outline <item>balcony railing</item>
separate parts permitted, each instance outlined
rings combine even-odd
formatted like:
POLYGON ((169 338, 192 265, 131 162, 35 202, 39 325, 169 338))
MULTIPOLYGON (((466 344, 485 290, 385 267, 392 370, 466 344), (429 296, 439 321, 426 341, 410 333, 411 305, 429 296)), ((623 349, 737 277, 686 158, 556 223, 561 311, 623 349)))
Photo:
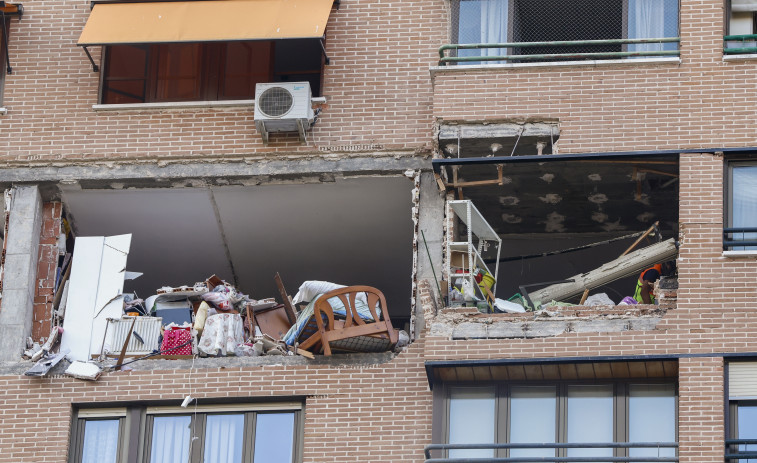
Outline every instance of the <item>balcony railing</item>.
POLYGON ((588 40, 574 41, 531 42, 472 44, 449 44, 439 47, 439 65, 446 65, 450 63, 457 63, 491 61, 546 61, 572 59, 606 59, 638 57, 679 56, 679 50, 651 50, 588 52, 577 53, 521 54, 490 56, 456 56, 458 50, 485 49, 518 49, 544 47, 575 47, 620 45, 679 43, 680 37, 666 37, 664 38, 625 39, 588 40), (451 56, 446 51, 451 51, 451 56))
POLYGON ((757 247, 757 227, 741 227, 739 228, 724 228, 723 237, 723 244, 724 250, 733 250, 734 247, 757 247))
POLYGON ((614 442, 610 443, 527 443, 491 444, 430 444, 424 448, 425 463, 499 463, 516 462, 520 463, 537 462, 563 463, 622 462, 678 462, 678 456, 659 456, 661 449, 678 448, 678 442, 614 442), (638 449, 641 448, 657 451, 658 456, 593 456, 529 457, 444 457, 432 458, 431 453, 446 455, 448 450, 488 450, 511 449, 638 449))
POLYGON ((748 54, 757 53, 757 34, 750 34, 748 35, 732 35, 724 36, 724 54, 748 54))
POLYGON ((757 439, 727 439, 725 442, 727 450, 724 459, 733 461, 744 460, 757 459, 757 450, 739 450, 738 447, 728 447, 731 446, 735 446, 757 444, 757 439))

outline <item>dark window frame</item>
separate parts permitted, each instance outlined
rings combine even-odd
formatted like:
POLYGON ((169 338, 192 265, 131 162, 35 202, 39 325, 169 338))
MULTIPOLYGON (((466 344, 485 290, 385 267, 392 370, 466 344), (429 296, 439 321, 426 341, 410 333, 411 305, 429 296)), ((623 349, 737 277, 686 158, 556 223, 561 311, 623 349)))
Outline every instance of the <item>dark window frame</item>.
MULTIPOLYGON (((670 385, 674 386, 675 410, 675 442, 679 440, 679 387, 677 378, 643 378, 611 379, 604 380, 580 380, 511 381, 441 382, 435 383, 433 390, 432 427, 432 442, 449 443, 449 411, 451 390, 457 388, 495 388, 495 422, 497 427, 495 434, 498 443, 507 443, 509 439, 510 424, 509 401, 511 388, 521 386, 553 386, 557 388, 556 429, 556 443, 564 443, 567 439, 567 387, 572 386, 593 386, 612 385, 613 393, 613 434, 615 442, 628 442, 628 427, 629 389, 631 385, 670 385)), ((614 450, 614 456, 628 456, 628 449, 620 449, 614 450)), ((494 457, 507 457, 507 451, 503 449, 496 452, 494 457)), ((565 449, 560 449, 555 453, 559 457, 564 457, 568 454, 565 449)))
POLYGON ((253 100, 255 96, 255 83, 309 80, 314 97, 320 95, 323 84, 325 60, 319 45, 315 47, 319 39, 288 39, 284 40, 269 40, 143 44, 104 46, 101 61, 101 72, 98 99, 99 104, 130 104, 208 101, 253 100), (196 47, 195 52, 187 52, 186 56, 196 60, 195 69, 182 77, 169 73, 162 75, 161 71, 173 55, 184 47, 196 47), (302 52, 309 60, 294 60, 307 63, 301 68, 280 70, 286 60, 277 63, 277 49, 286 50, 291 44, 307 42, 308 49, 302 52), (172 95, 178 86, 161 84, 165 80, 183 80, 185 84, 194 82, 196 87, 193 95, 172 95), (238 63, 245 52, 248 53, 247 66, 243 72, 232 72, 230 63, 238 63), (116 88, 116 82, 134 82, 136 91, 131 92, 116 88), (237 47, 236 54, 232 56, 230 50, 238 44, 250 44, 246 51, 237 47), (232 89, 231 80, 236 80, 237 90, 232 89), (118 95, 124 96, 127 101, 119 99, 118 95), (140 50, 144 58, 136 56, 140 50), (118 66, 112 60, 121 60, 118 66), (120 56, 114 58, 117 51, 120 56), (245 75, 248 79, 245 85, 245 75))
MULTIPOLYGON (((753 167, 757 168, 757 158, 749 156, 743 157, 726 158, 723 170, 723 229, 733 228, 733 224, 734 214, 733 210, 734 200, 733 195, 735 191, 733 183, 733 169, 741 167, 753 167)), ((729 246, 724 242, 729 239, 734 239, 738 238, 738 234, 729 235, 724 232, 723 239, 723 251, 740 251, 732 249, 736 247, 744 247, 737 244, 729 246)), ((755 246, 745 250, 756 250, 755 246)), ((757 223, 753 226, 757 228, 757 223)), ((752 239, 757 241, 757 238, 752 239)))
POLYGON ((257 419, 260 414, 294 413, 294 420, 292 434, 292 461, 297 463, 302 461, 303 455, 304 423, 304 403, 299 406, 268 407, 269 403, 238 403, 238 409, 224 407, 220 409, 208 409, 203 406, 197 412, 193 406, 185 408, 171 406, 157 412, 152 411, 144 406, 117 407, 125 412, 109 413, 108 409, 91 417, 88 412, 98 409, 82 408, 73 410, 68 463, 80 463, 83 455, 84 432, 87 421, 119 420, 117 459, 115 463, 150 463, 152 447, 152 430, 155 417, 172 416, 189 416, 191 421, 190 427, 199 439, 190 442, 191 452, 191 463, 202 463, 204 456, 205 432, 208 417, 222 415, 243 415, 244 419, 242 462, 253 463, 257 419))

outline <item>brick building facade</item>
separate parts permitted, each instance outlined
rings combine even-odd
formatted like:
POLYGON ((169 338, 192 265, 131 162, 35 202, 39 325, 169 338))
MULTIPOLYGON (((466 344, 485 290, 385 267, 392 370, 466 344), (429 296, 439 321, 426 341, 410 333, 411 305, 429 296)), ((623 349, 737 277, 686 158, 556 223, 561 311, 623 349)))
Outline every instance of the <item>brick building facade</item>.
MULTIPOLYGON (((161 59, 189 51, 174 43, 99 42, 88 47, 92 63, 77 42, 98 8, 114 6, 108 1, 40 0, 6 5, 7 55, 14 72, 3 76, 0 99, 0 184, 7 190, 0 319, 0 462, 112 461, 86 455, 85 432, 88 422, 102 424, 103 442, 116 435, 118 462, 179 461, 181 448, 160 459, 150 433, 162 419, 185 416, 192 427, 191 461, 279 461, 263 451, 265 440, 285 439, 295 462, 453 461, 457 458, 560 457, 612 457, 617 461, 722 462, 730 452, 749 456, 749 439, 757 439, 757 375, 750 377, 757 353, 755 306, 754 202, 750 202, 757 141, 752 122, 757 113, 756 6, 745 0, 615 0, 619 35, 566 35, 571 52, 523 47, 522 42, 558 41, 520 36, 534 21, 518 16, 532 0, 340 0, 328 5, 326 35, 249 38, 271 44, 268 80, 286 83, 290 76, 310 79, 317 120, 302 139, 295 133, 272 133, 266 144, 254 120, 255 94, 225 99, 182 95, 186 84, 206 96, 214 78, 231 86, 232 66, 213 68, 233 51, 194 42, 196 82, 161 59), (394 327, 408 331, 411 344, 397 352, 320 355, 143 360, 91 382, 63 375, 66 360, 44 377, 24 376, 34 363, 21 357, 28 337, 43 344, 58 318, 56 292, 62 257, 73 250, 73 236, 133 235, 126 269, 146 273, 125 288, 146 297, 162 286, 190 285, 215 273, 255 299, 278 297, 272 275, 280 272, 291 294, 306 279, 375 286, 386 294, 394 327), (502 240, 499 256, 485 250, 481 263, 500 261, 495 297, 505 300, 533 285, 587 273, 616 258, 655 222, 658 228, 639 247, 672 238, 676 242, 677 290, 656 305, 550 307, 534 313, 485 313, 452 302, 445 282, 455 279, 447 244, 463 239, 466 229, 447 210, 452 200, 471 200, 502 240), (219 457, 208 438, 217 416, 239 416, 241 454, 219 457), (508 448, 513 444, 536 443, 519 433, 529 422, 515 411, 520 403, 549 415, 548 450, 508 448), (463 41, 463 25, 487 17, 505 17, 506 30, 463 41), (116 70, 116 49, 145 52, 143 75, 116 70), (293 420, 282 437, 266 437, 266 413, 293 420), (658 1, 673 30, 641 25, 640 10, 654 18, 658 1), (571 406, 580 397, 608 409, 600 420, 571 406), (309 49, 322 66, 307 73, 283 69, 303 59, 309 49), (440 63, 440 46, 457 43, 510 43, 508 47, 445 50, 440 63), (575 435, 581 421, 609 427, 607 437, 575 435), (423 451, 430 444, 493 444, 499 449, 449 449, 423 451), (108 102, 102 95, 111 88, 139 101, 108 102), (487 411, 475 421, 458 407, 487 411), (646 426, 660 432, 652 441, 638 428, 646 426), (134 81, 138 94, 117 85, 134 81), (179 407, 187 395, 195 399, 188 408, 179 407), (660 37, 661 48, 645 45, 660 37)), ((634 292, 638 270, 587 290, 607 293, 615 305, 634 292)), ((302 0, 212 0, 197 4, 245 4, 263 10, 272 5, 304 4, 302 0)), ((555 0, 550 17, 559 33, 566 1, 555 0)), ((568 7, 589 15, 600 9, 596 0, 583 0, 568 7)))

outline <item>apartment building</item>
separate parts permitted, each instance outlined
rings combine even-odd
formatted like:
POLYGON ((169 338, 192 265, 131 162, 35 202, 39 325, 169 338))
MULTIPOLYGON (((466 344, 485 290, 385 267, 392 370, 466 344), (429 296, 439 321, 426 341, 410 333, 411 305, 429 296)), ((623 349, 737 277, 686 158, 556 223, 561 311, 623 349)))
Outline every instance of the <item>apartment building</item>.
MULTIPOLYGON (((2 18, 0 93, 0 185, 5 191, 0 329, 0 462, 268 462, 643 461, 718 462, 757 459, 757 325, 755 321, 757 133, 757 2, 751 0, 246 0, 121 1, 38 0, 0 3, 2 18), (393 327, 408 332, 409 346, 381 352, 237 357, 146 358, 88 381, 66 375, 67 359, 40 376, 28 376, 27 337, 42 345, 60 325, 70 341, 92 336, 92 319, 71 324, 72 303, 61 313, 61 282, 79 237, 106 237, 131 235, 119 289, 146 298, 162 287, 181 287, 216 275, 256 300, 280 296, 273 275, 280 274, 290 294, 307 279, 376 287, 383 293, 393 327), (657 281, 657 304, 619 304, 634 293, 641 270, 671 260, 677 271, 657 281), (491 305, 469 300, 479 286, 501 301, 520 302, 520 313, 493 313, 491 305), (472 281, 474 268, 482 271, 488 287, 472 281), (124 270, 144 274, 124 282, 124 270)), ((104 308, 97 269, 85 266, 95 276, 81 303, 104 308)))

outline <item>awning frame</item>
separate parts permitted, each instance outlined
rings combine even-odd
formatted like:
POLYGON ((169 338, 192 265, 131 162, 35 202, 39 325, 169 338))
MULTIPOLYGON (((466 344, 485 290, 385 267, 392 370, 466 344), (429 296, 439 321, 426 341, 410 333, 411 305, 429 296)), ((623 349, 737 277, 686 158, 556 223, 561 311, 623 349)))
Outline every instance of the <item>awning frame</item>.
POLYGON ((6 24, 7 17, 17 16, 20 20, 23 14, 23 5, 19 4, 8 4, 4 1, 0 0, 0 21, 2 25, 1 27, 3 36, 3 45, 6 61, 6 70, 7 74, 12 74, 12 67, 10 63, 8 40, 9 36, 6 24))
MULTIPOLYGON (((96 5, 101 4, 116 4, 139 3, 148 3, 155 0, 90 0, 90 10, 93 10, 96 5)), ((100 67, 95 61, 88 47, 91 46, 101 46, 112 45, 108 43, 89 43, 87 44, 78 44, 83 48, 92 67, 92 72, 100 72, 100 67)), ((321 37, 311 37, 320 41, 319 42, 326 66, 331 64, 330 59, 326 51, 324 42, 325 36, 325 29, 321 37)), ((332 0, 331 8, 339 9, 340 5, 340 0, 332 0)), ((184 2, 188 0, 160 0, 161 3, 184 2)), ((272 39, 268 38, 250 39, 251 40, 285 40, 288 38, 278 38, 272 39)), ((172 43, 168 41, 157 41, 149 43, 159 44, 172 43)), ((202 40, 199 42, 204 42, 207 40, 202 40)), ((0 6, 3 2, 0 0, 0 6)), ((127 43, 119 43, 124 45, 127 43)))

